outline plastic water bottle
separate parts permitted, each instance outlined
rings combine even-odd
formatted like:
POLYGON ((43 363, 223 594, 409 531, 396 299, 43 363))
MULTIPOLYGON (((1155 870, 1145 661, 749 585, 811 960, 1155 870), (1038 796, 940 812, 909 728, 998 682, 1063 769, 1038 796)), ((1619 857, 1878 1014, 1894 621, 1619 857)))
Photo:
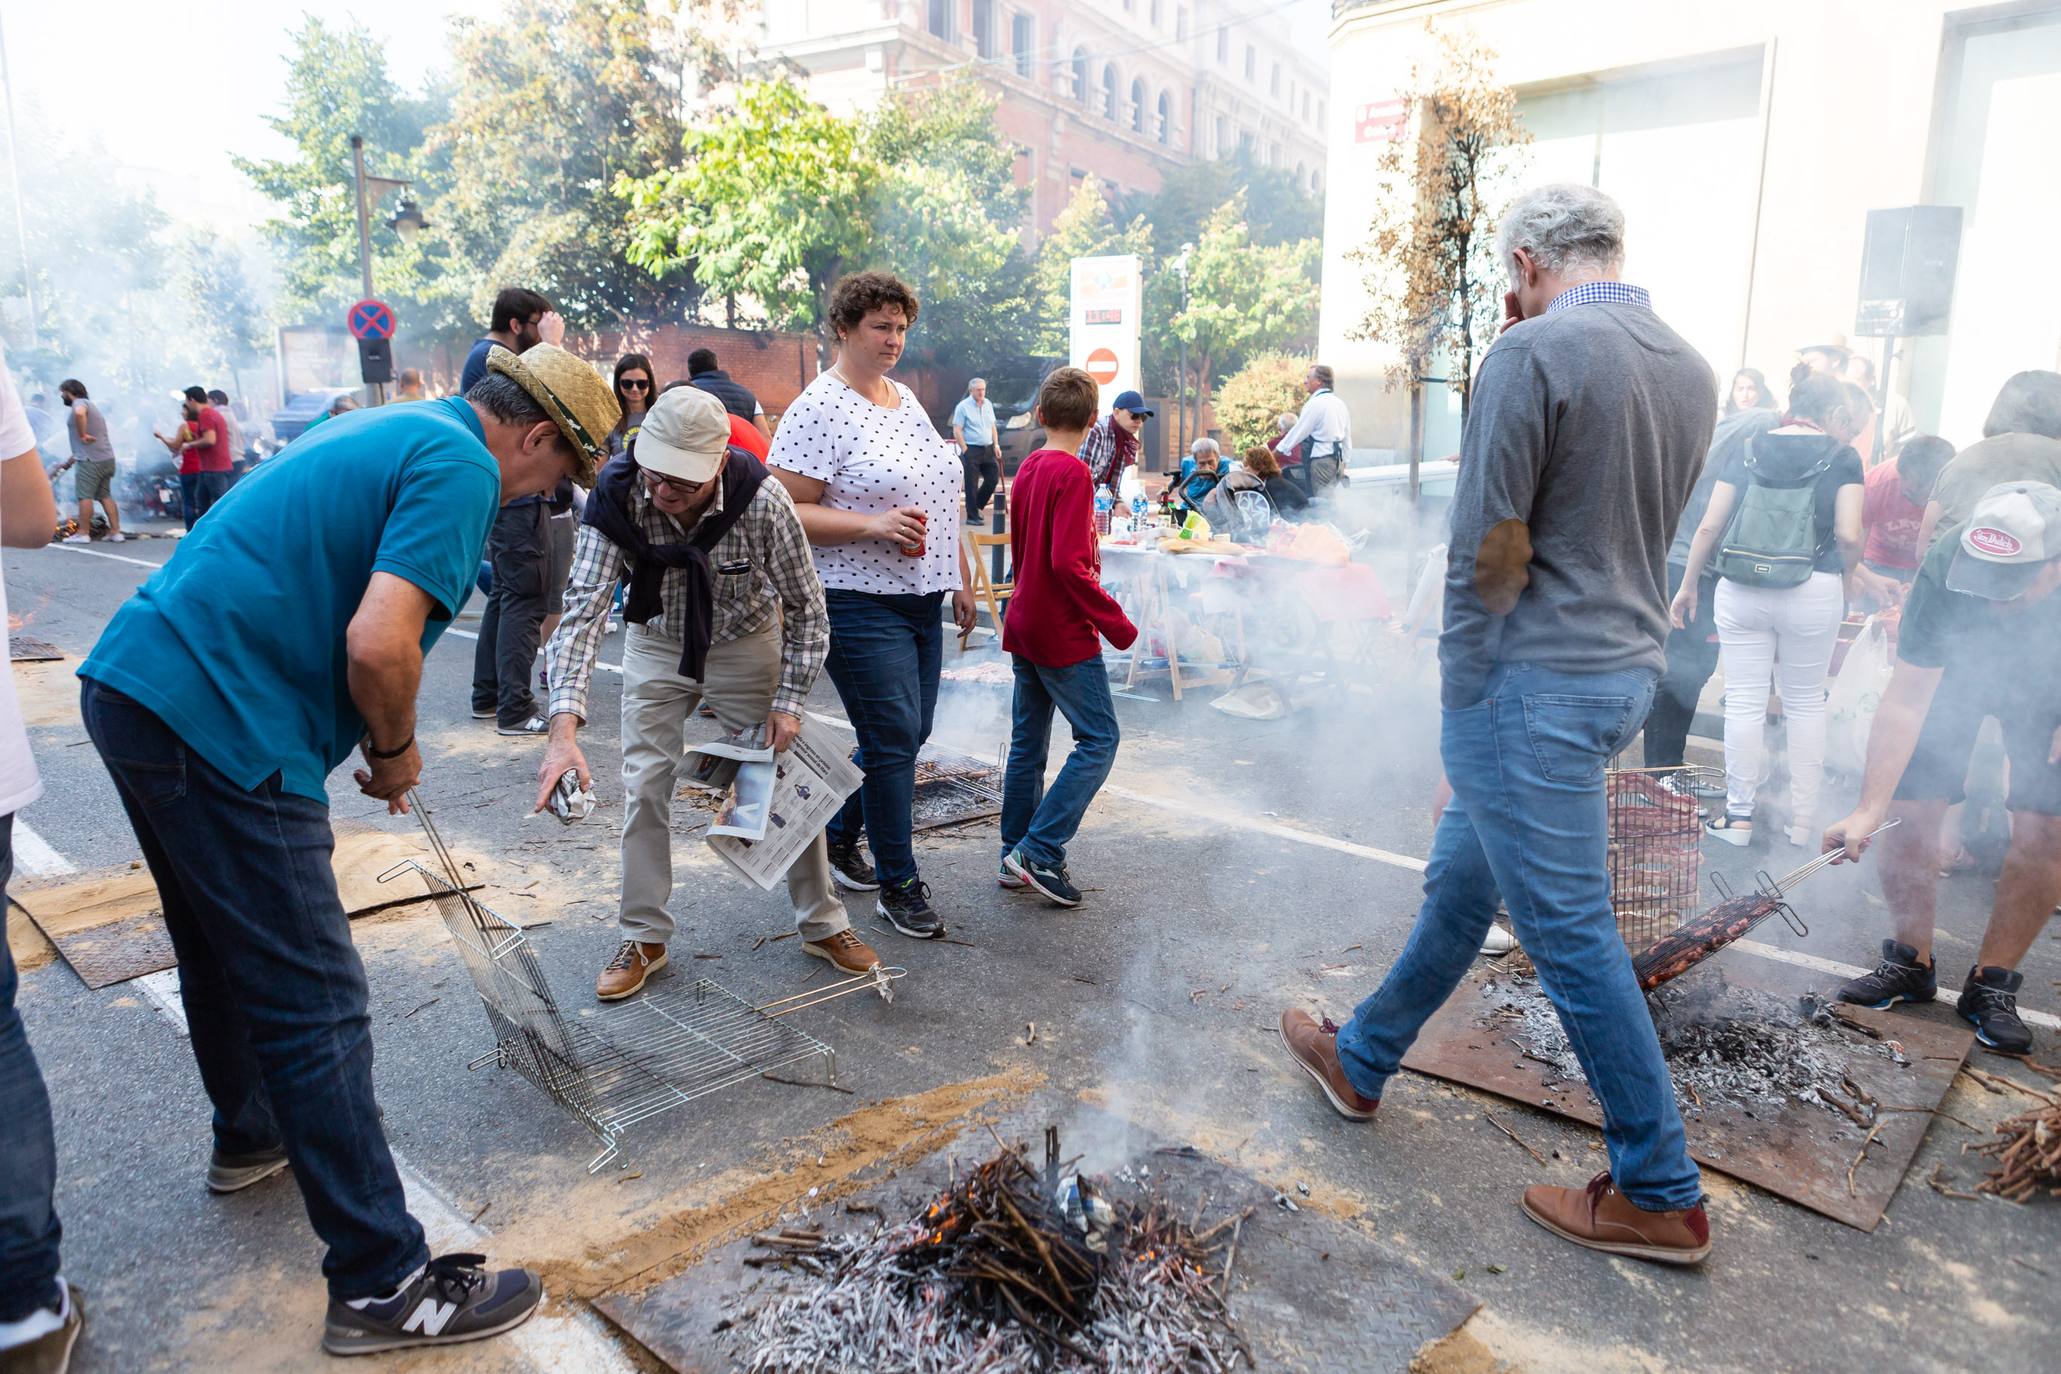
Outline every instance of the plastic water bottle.
POLYGON ((1115 504, 1115 495, 1106 487, 1098 486, 1095 498, 1095 523, 1098 533, 1105 534, 1110 533, 1111 514, 1115 504))
POLYGON ((1146 522, 1146 517, 1149 510, 1149 504, 1142 491, 1131 499, 1130 507, 1134 528, 1142 528, 1146 522))

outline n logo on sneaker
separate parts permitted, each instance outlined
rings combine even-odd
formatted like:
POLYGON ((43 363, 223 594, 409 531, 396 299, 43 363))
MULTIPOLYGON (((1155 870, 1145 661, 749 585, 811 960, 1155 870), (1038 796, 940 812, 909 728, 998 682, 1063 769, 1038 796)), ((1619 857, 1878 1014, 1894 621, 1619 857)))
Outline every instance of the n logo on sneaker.
POLYGON ((440 1302, 433 1298, 425 1298, 414 1310, 400 1328, 405 1333, 419 1332, 432 1337, 439 1335, 456 1312, 459 1304, 455 1302, 440 1302))

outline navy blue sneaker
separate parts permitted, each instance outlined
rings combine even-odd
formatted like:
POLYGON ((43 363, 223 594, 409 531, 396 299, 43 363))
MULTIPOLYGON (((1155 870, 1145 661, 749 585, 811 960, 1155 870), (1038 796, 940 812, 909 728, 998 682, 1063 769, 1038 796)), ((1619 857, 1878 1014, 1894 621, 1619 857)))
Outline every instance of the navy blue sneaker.
POLYGON ((1839 989, 1838 996, 1841 1001, 1877 1009, 1886 1009, 1898 1002, 1925 1003, 1933 1001, 1937 994, 1936 974, 1933 963, 1919 964, 1915 948, 1893 940, 1883 940, 1882 945, 1883 960, 1874 971, 1846 983, 1839 989))
POLYGON ((457 1253, 431 1259, 425 1269, 391 1295, 372 1299, 361 1307, 331 1298, 322 1343, 326 1352, 340 1356, 362 1355, 421 1346, 452 1344, 486 1338, 514 1328, 532 1316, 545 1295, 540 1276, 525 1268, 486 1271, 484 1255, 457 1253))
POLYGON ((1957 1005, 1959 1014, 1976 1027, 1977 1040, 2000 1054, 2015 1055, 2029 1054, 2033 1043, 2031 1033, 2017 1013, 2015 997, 2023 981, 2023 973, 1992 966, 1973 967, 1957 1005))
POLYGON ((1019 846, 1003 859, 1004 868, 1054 904, 1068 908, 1078 907, 1082 894, 1071 882, 1064 866, 1039 863, 1028 860, 1019 846))

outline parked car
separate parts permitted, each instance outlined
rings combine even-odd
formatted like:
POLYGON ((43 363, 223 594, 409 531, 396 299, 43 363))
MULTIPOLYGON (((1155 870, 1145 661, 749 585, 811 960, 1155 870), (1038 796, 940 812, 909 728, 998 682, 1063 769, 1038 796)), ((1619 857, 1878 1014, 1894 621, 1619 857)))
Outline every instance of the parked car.
POLYGON ((315 389, 290 396, 285 405, 271 417, 271 424, 278 447, 284 447, 300 435, 319 415, 328 410, 338 396, 356 393, 356 388, 336 387, 315 389))

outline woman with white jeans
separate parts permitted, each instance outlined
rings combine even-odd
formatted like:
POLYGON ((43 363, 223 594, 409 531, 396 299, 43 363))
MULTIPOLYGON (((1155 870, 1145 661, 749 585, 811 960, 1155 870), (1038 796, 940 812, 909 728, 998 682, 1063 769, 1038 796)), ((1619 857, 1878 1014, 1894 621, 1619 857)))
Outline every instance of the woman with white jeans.
POLYGON ((1845 579, 1859 563, 1862 541, 1863 470, 1850 441, 1868 410, 1849 394, 1854 388, 1799 365, 1792 377, 1791 406, 1781 426, 1750 441, 1716 481, 1670 613, 1678 629, 1695 616, 1701 574, 1716 554, 1719 576, 1713 608, 1725 685, 1725 750, 1727 790, 1725 813, 1707 824, 1708 833, 1739 847, 1750 843, 1758 785, 1762 777, 1765 724, 1771 676, 1783 705, 1790 771, 1790 842, 1801 847, 1811 840, 1825 754, 1826 679, 1845 605, 1845 579))

